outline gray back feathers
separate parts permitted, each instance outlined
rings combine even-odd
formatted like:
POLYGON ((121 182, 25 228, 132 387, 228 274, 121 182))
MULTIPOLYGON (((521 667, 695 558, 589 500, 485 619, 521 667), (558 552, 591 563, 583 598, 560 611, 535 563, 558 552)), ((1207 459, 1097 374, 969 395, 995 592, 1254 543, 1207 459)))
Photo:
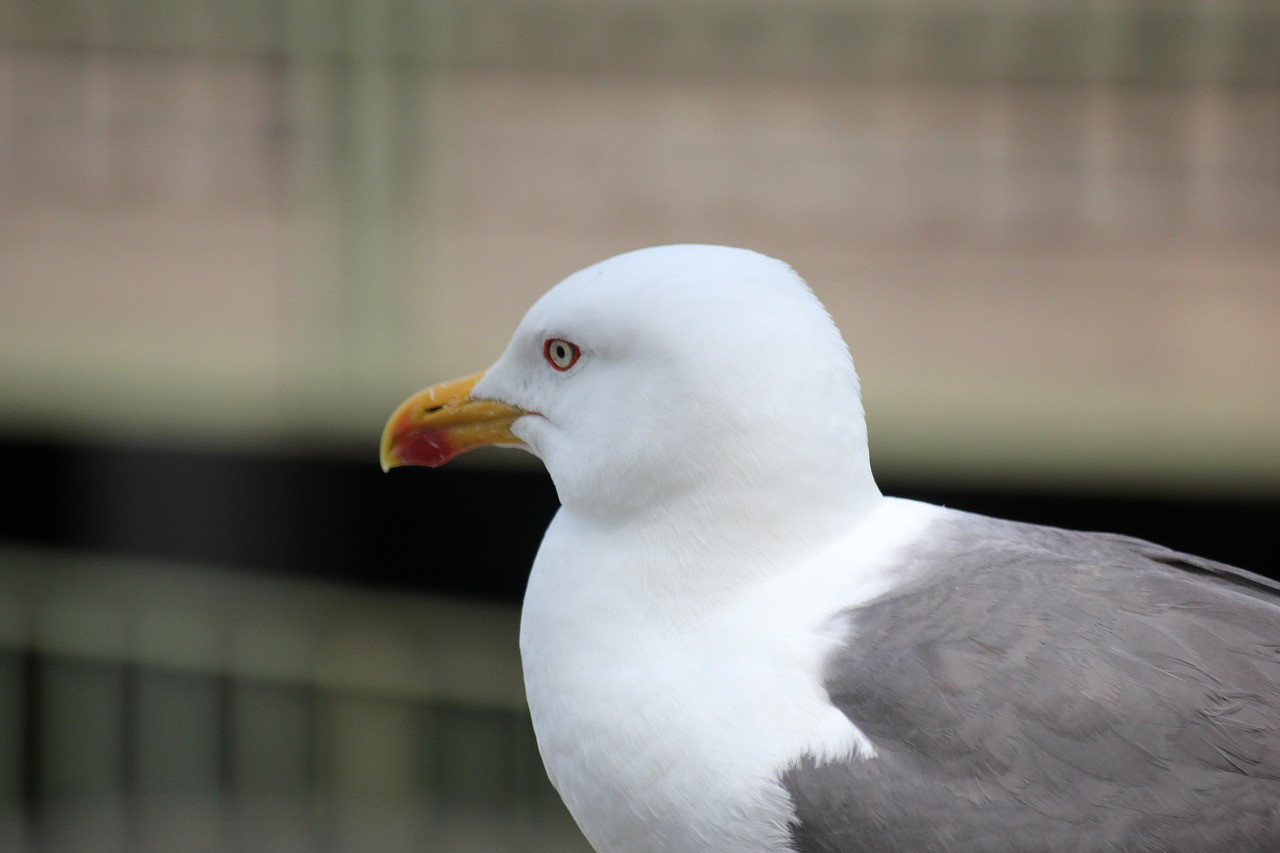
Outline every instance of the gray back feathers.
POLYGON ((910 557, 914 580, 877 601, 848 612, 851 640, 829 661, 826 682, 831 699, 876 745, 877 758, 817 765, 807 756, 783 778, 797 808, 792 840, 800 851, 914 850, 977 851, 1087 850, 1280 851, 1280 585, 1255 575, 1126 537, 1070 532, 955 513, 910 557))

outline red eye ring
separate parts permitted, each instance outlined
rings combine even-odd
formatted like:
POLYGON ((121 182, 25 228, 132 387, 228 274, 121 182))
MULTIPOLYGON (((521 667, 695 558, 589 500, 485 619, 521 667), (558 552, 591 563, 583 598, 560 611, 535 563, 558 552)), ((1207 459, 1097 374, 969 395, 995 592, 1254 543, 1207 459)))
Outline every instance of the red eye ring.
POLYGON ((575 344, 564 339, 556 338, 549 338, 544 343, 543 352, 545 360, 557 371, 567 371, 575 365, 581 354, 580 348, 575 344))

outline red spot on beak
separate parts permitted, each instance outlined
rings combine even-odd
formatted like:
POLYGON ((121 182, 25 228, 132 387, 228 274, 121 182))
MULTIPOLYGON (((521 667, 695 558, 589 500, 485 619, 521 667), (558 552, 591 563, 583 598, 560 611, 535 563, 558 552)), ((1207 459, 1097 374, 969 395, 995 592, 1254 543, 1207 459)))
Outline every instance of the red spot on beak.
POLYGON ((396 458, 400 464, 405 465, 436 467, 442 465, 468 448, 458 446, 451 438, 448 429, 427 429, 408 433, 400 438, 393 451, 396 458))

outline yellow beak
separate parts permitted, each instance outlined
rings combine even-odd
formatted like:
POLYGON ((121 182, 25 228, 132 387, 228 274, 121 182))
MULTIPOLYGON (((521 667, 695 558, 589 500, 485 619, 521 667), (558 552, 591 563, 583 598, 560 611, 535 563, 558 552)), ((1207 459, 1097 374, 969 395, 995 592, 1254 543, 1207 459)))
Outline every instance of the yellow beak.
POLYGON ((478 374, 432 386, 412 395, 398 407, 387 422, 381 438, 380 457, 383 470, 405 465, 439 466, 466 450, 487 445, 522 445, 522 441, 510 432, 515 420, 529 413, 521 408, 495 400, 471 398, 470 391, 485 374, 478 374))

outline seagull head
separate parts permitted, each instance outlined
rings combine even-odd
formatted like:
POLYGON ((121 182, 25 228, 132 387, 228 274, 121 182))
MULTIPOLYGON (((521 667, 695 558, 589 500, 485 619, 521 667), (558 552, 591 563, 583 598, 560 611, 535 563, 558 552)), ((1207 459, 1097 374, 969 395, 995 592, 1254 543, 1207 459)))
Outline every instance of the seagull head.
POLYGON ((430 387, 408 398, 390 418, 382 436, 381 459, 384 469, 404 465, 439 465, 475 446, 494 445, 524 448, 544 461, 565 509, 584 516, 617 519, 658 512, 670 506, 714 503, 718 512, 749 502, 764 489, 774 505, 845 504, 878 495, 868 465, 865 427, 856 374, 844 342, 828 314, 802 279, 785 263, 748 250, 714 246, 682 245, 643 249, 616 256, 571 275, 546 293, 526 314, 501 357, 485 372, 430 387))

